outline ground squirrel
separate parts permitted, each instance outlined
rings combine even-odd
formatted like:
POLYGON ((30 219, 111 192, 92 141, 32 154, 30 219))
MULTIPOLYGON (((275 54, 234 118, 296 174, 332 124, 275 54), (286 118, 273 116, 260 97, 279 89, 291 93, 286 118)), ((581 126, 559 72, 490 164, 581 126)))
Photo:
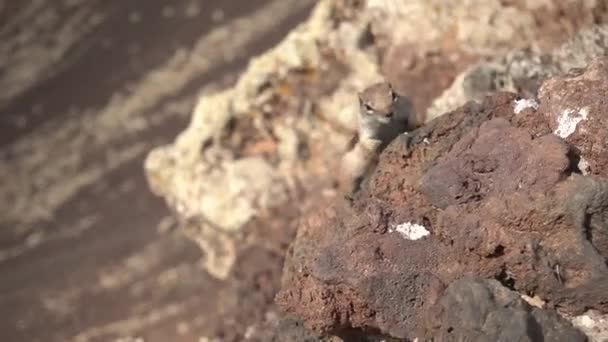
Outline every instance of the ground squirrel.
POLYGON ((389 82, 379 82, 368 87, 358 94, 359 102, 359 124, 358 131, 349 144, 347 153, 342 157, 338 182, 340 191, 347 199, 351 199, 353 194, 359 189, 360 185, 376 164, 380 152, 395 138, 400 134, 413 128, 414 116, 412 104, 407 97, 397 94, 389 82))

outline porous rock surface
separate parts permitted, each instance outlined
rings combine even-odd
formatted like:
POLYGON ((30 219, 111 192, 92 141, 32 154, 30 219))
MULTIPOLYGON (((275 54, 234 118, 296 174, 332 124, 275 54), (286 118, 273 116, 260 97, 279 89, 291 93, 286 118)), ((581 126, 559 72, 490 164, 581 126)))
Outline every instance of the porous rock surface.
POLYGON ((440 96, 435 98, 425 114, 429 117, 435 117, 453 109, 470 100, 480 100, 485 96, 498 91, 505 91, 516 92, 525 97, 530 98, 536 97, 540 86, 547 78, 565 73, 572 69, 583 68, 595 58, 608 54, 608 25, 603 24, 583 29, 560 46, 549 50, 543 50, 532 46, 511 51, 507 54, 477 63, 470 66, 454 80, 453 84, 440 96))
MULTIPOLYGON (((561 43, 580 28, 606 21, 604 1, 520 0, 509 1, 491 0, 444 1, 439 0, 320 0, 316 5, 309 19, 297 27, 276 47, 253 59, 233 86, 217 93, 203 94, 194 108, 189 126, 170 144, 151 151, 145 162, 146 175, 152 191, 164 198, 179 220, 181 230, 200 246, 205 255, 204 270, 237 291, 224 293, 228 313, 223 313, 217 335, 228 341, 246 339, 290 341, 316 339, 304 329, 280 320, 270 299, 279 289, 280 268, 288 243, 295 233, 294 219, 319 203, 332 198, 333 171, 356 127, 356 92, 373 82, 384 79, 391 81, 397 90, 413 100, 420 124, 428 119, 425 115, 427 107, 467 66, 481 58, 490 58, 506 54, 514 48, 535 47, 539 49, 549 49, 561 43)), ((267 7, 266 12, 276 10, 271 6, 286 6, 278 2, 267 7)))
POLYGON ((437 340, 442 341, 570 341, 586 341, 585 335, 575 329, 566 322, 560 319, 555 312, 531 307, 515 292, 508 289, 497 281, 466 276, 452 283, 446 290, 438 305, 439 311, 435 319, 439 319, 437 340))
POLYGON ((469 340, 506 341, 576 341, 585 339, 565 318, 582 315, 588 310, 608 315, 608 180, 605 175, 605 126, 608 122, 608 109, 605 95, 608 90, 608 59, 596 59, 585 69, 548 80, 542 85, 537 109, 532 106, 515 111, 519 98, 514 94, 500 93, 486 99, 481 103, 471 102, 392 142, 382 154, 377 168, 352 205, 341 201, 313 213, 302 221, 285 265, 282 290, 276 300, 284 310, 300 318, 314 331, 339 335, 352 330, 377 332, 397 338, 446 341, 469 340), (517 298, 537 298, 535 307, 517 298), (411 234, 412 226, 429 234, 411 234), (589 168, 584 174, 580 167, 582 159, 589 168))
POLYGON ((397 90, 412 99, 421 123, 426 121, 425 110, 467 65, 480 58, 500 56, 513 49, 533 46, 543 50, 560 44, 580 28, 604 20, 602 1, 520 0, 513 1, 485 0, 450 1, 434 0, 321 0, 315 7, 309 19, 294 30, 278 45, 252 61, 233 87, 217 93, 203 95, 194 109, 190 125, 176 138, 175 143, 152 150, 144 165, 151 189, 165 200, 182 222, 186 232, 208 256, 204 269, 219 279, 226 279, 236 262, 239 248, 252 245, 242 237, 250 222, 272 208, 278 208, 301 196, 330 187, 332 171, 356 127, 356 92, 371 83, 385 78, 392 82, 397 90))

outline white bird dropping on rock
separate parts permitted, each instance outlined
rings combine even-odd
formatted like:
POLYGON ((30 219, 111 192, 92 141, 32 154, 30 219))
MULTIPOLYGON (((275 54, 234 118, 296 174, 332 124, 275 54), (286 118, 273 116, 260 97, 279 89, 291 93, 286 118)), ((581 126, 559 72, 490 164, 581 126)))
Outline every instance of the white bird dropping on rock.
POLYGON ((410 222, 405 222, 407 223, 400 224, 391 229, 391 232, 394 231, 398 232, 404 238, 410 240, 417 240, 429 235, 431 233, 423 226, 418 224, 414 224, 410 222))

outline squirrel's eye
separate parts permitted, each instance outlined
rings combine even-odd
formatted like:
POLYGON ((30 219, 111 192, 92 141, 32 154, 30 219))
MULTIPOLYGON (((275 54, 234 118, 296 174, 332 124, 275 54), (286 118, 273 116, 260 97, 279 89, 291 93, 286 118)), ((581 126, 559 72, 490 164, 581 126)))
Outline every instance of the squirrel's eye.
POLYGON ((392 97, 392 101, 395 102, 398 100, 398 96, 395 92, 391 92, 392 97))
POLYGON ((373 112, 373 109, 369 104, 365 103, 364 106, 365 110, 369 113, 373 112))

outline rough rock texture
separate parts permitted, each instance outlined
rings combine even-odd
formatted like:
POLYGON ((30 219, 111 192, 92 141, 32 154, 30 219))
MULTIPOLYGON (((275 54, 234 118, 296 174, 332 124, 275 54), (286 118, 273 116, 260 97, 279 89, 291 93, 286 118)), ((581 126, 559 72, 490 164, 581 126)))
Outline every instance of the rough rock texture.
POLYGON ((608 54, 608 26, 602 25, 582 30, 571 39, 553 50, 545 51, 532 47, 513 51, 503 56, 473 65, 467 68, 441 96, 434 100, 427 113, 427 117, 435 117, 448 111, 452 110, 470 100, 481 100, 485 96, 498 91, 505 91, 516 92, 525 97, 535 97, 543 81, 549 77, 565 73, 574 68, 584 68, 593 58, 608 54))
POLYGON ((153 192, 164 196, 179 218, 188 222, 186 232, 198 243, 208 256, 206 269, 220 280, 226 278, 235 262, 238 249, 248 244, 243 235, 244 227, 255 218, 295 197, 302 182, 318 173, 325 173, 323 158, 335 158, 338 148, 325 154, 319 153, 322 143, 337 146, 346 143, 346 136, 333 135, 329 124, 321 120, 316 109, 308 99, 331 92, 338 86, 343 73, 337 62, 329 64, 336 59, 328 55, 321 64, 321 51, 315 46, 315 37, 324 32, 329 9, 325 6, 318 8, 310 21, 292 32, 286 40, 272 51, 252 61, 248 72, 244 74, 233 88, 224 92, 203 97, 195 108, 190 126, 180 134, 173 145, 163 147, 151 152, 146 162, 146 172, 153 192), (322 71, 331 67, 332 72, 322 78, 322 71), (306 177, 301 176, 303 167, 307 169, 306 177), (327 136, 336 136, 328 141, 327 136))
POLYGON ((590 311, 580 316, 571 319, 573 325, 582 331, 589 336, 591 342, 603 342, 608 341, 608 315, 602 315, 594 310, 590 310, 590 311))
MULTIPOLYGON (((557 135, 576 147, 581 158, 585 161, 586 167, 583 172, 601 176, 608 177, 608 147, 606 143, 608 139, 608 122, 605 118, 606 112, 606 94, 608 94, 608 64, 606 59, 599 59, 590 64, 586 72, 574 71, 564 76, 556 77, 544 83, 539 92, 539 98, 542 104, 540 112, 547 120, 549 128, 557 135)), ((602 242, 603 254, 608 258, 608 239, 602 242)))
POLYGON ((511 291, 495 280, 489 280, 470 277, 465 277, 452 283, 446 290, 438 305, 440 313, 434 318, 439 323, 437 340, 442 341, 462 341, 466 340, 485 341, 585 341, 585 335, 557 317, 555 312, 534 308, 527 305, 517 292, 511 291))
POLYGON ((497 279, 505 288, 498 288, 495 283, 473 282, 479 285, 468 305, 496 307, 483 323, 482 340, 512 340, 503 328, 528 326, 531 330, 521 337, 529 340, 562 341, 562 334, 572 334, 574 341, 580 337, 557 312, 570 317, 580 315, 591 309, 608 314, 608 261, 605 218, 608 214, 608 181, 603 174, 606 154, 602 152, 602 128, 608 121, 605 97, 608 80, 608 59, 598 59, 585 70, 549 80, 542 86, 537 110, 532 106, 516 109, 519 100, 514 94, 502 93, 486 98, 482 104, 472 102, 394 141, 381 155, 380 164, 352 205, 340 201, 307 217, 301 224, 285 265, 284 287, 276 299, 283 309, 302 318, 310 328, 320 332, 339 334, 349 330, 377 331, 393 337, 450 340, 475 327, 473 322, 449 329, 447 321, 429 319, 440 311, 446 317, 459 317, 462 310, 451 303, 461 296, 457 281, 467 274, 486 279, 497 279), (510 289, 541 302, 547 311, 532 309, 519 303, 505 308, 501 299, 510 289), (580 169, 582 159, 590 166, 585 176, 580 169), (509 320, 499 319, 500 315, 511 316, 509 320))
MULTIPOLYGON (((531 49, 535 51, 547 51, 561 44, 581 28, 594 23, 604 23, 608 9, 604 1, 558 1, 548 0, 528 1, 524 0, 504 1, 493 0, 441 1, 371 0, 367 2, 372 20, 370 24, 372 35, 379 46, 383 73, 400 90, 411 95, 422 121, 433 118, 458 107, 466 102, 461 100, 467 93, 461 94, 461 80, 453 77, 477 59, 492 59, 506 54, 515 49, 531 49), (435 100, 453 81, 460 86, 445 95, 456 99, 435 100)), ((504 67, 491 66, 492 72, 505 73, 504 67)), ((492 63, 501 65, 500 61, 492 63)))
MULTIPOLYGON (((519 0, 515 1, 483 0, 451 1, 429 0, 321 0, 308 20, 287 36, 279 45, 252 61, 233 87, 221 92, 202 96, 193 111, 190 125, 169 145, 157 148, 149 154, 145 164, 146 175, 152 190, 164 198, 181 222, 182 229, 206 254, 204 269, 220 281, 231 282, 249 250, 258 248, 274 255, 274 266, 282 261, 289 238, 295 233, 288 220, 333 197, 333 171, 356 126, 356 91, 384 77, 394 83, 396 89, 412 98, 421 124, 426 121, 425 112, 430 103, 473 61, 505 54, 512 49, 531 46, 543 49, 556 46, 581 27, 604 20, 603 1, 519 0), (298 204, 294 213, 286 207, 298 204)), ((271 271, 268 294, 278 289, 279 272, 271 271)), ((274 309, 260 304, 260 312, 272 313, 274 309)), ((261 291, 261 303, 265 303, 268 293, 261 291)), ((544 147, 527 141, 526 146, 544 147)), ((269 271, 261 267, 256 269, 261 273, 269 271)), ((230 324, 223 330, 230 332, 230 324)), ((548 141, 548 147, 557 143, 548 141)))
POLYGON ((146 161, 146 174, 154 192, 164 197, 180 219, 189 222, 187 232, 208 255, 206 270, 224 280, 236 260, 237 249, 243 244, 242 228, 262 211, 280 206, 302 193, 315 192, 331 183, 329 175, 356 125, 354 92, 386 75, 398 90, 413 98, 422 124, 427 105, 470 63, 480 57, 507 53, 510 49, 529 46, 554 46, 579 28, 602 19, 602 2, 588 0, 564 4, 560 1, 517 1, 511 2, 472 0, 462 2, 391 0, 350 1, 346 0, 320 1, 310 19, 295 30, 276 47, 253 61, 233 88, 219 93, 203 96, 194 110, 190 126, 182 132, 173 144, 152 151, 146 161))

